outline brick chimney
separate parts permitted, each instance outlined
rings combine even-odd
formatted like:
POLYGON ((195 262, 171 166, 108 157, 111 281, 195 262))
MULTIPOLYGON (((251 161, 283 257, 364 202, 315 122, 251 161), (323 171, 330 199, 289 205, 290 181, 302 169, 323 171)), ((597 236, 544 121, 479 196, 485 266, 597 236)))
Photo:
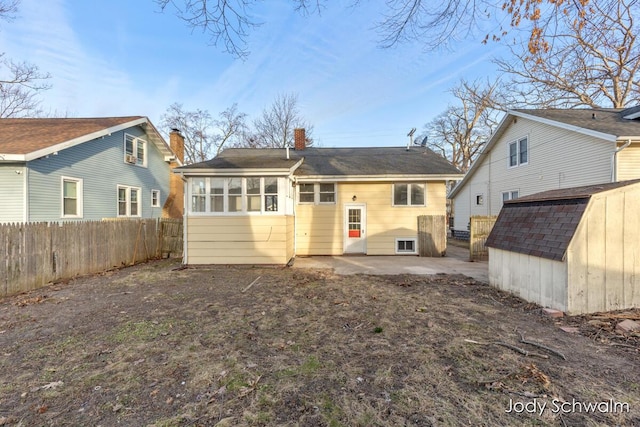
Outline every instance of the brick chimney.
POLYGON ((304 150, 306 147, 306 138, 305 129, 303 128, 297 128, 295 129, 294 130, 294 149, 297 150, 304 150))
MULTIPOLYGON (((172 160, 169 165, 170 169, 170 184, 169 193, 163 208, 163 217, 176 218, 182 218, 183 214, 184 200, 184 191, 183 182, 180 176, 172 172, 174 168, 179 165, 178 161, 172 160)), ((181 164, 184 162, 184 137, 178 129, 173 128, 169 136, 171 149, 174 153, 181 164)))

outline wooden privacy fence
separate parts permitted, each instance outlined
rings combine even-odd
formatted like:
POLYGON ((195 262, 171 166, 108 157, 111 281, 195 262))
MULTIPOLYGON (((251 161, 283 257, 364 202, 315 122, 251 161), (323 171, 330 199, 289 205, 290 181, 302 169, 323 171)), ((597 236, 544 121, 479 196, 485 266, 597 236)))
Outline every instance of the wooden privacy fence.
POLYGON ((495 216, 472 216, 470 219, 470 240, 469 244, 470 252, 470 261, 484 260, 488 260, 488 250, 485 246, 485 243, 496 221, 497 217, 495 216))
MULTIPOLYGON (((66 279, 85 274, 95 273, 160 257, 164 251, 162 223, 168 221, 164 219, 139 219, 135 220, 69 222, 65 223, 29 223, 0 225, 0 296, 6 296, 37 288, 53 281, 66 279)), ((173 248, 178 243, 172 243, 173 248)))
POLYGON ((418 216, 418 250, 419 256, 426 257, 440 257, 446 255, 446 220, 444 215, 435 215, 431 216, 427 215, 418 216))

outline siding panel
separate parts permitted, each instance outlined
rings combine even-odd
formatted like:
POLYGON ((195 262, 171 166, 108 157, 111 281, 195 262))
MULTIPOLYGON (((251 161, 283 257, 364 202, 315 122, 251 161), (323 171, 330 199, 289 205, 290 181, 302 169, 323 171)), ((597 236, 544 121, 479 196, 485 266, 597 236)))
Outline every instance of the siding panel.
POLYGON ((0 210, 0 223, 11 222, 22 222, 25 220, 24 215, 24 209, 25 197, 24 193, 26 174, 26 169, 23 164, 7 164, 5 165, 0 165, 0 193, 3 197, 2 207, 0 210))
POLYGON ((162 207, 168 195, 169 187, 169 168, 162 155, 146 136, 142 128, 134 127, 60 151, 57 155, 52 155, 28 162, 29 172, 29 221, 59 221, 61 217, 61 176, 83 179, 83 190, 84 220, 98 220, 117 216, 117 185, 127 185, 141 188, 140 203, 143 218, 157 218, 162 216, 162 207), (124 132, 147 140, 147 168, 124 163, 124 132), (160 207, 151 208, 151 189, 160 190, 160 207))

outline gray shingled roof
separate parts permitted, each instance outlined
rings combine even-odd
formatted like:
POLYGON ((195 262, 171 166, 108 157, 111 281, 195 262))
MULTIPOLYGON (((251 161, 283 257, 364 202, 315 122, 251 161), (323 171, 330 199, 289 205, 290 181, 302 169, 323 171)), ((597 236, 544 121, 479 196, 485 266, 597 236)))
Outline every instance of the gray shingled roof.
POLYGON ((304 158, 302 165, 296 170, 295 175, 300 176, 310 175, 331 176, 395 175, 403 174, 410 175, 425 175, 429 174, 458 175, 462 173, 445 159, 431 150, 421 147, 414 147, 407 151, 404 147, 372 147, 368 148, 310 148, 300 151, 290 150, 290 159, 286 160, 286 149, 227 149, 214 159, 208 161, 186 166, 182 169, 242 169, 265 168, 290 168, 301 159, 304 158))
POLYGON ((640 136, 640 120, 634 120, 624 119, 623 117, 636 112, 640 107, 633 107, 626 109, 600 108, 578 109, 515 109, 513 111, 534 116, 591 130, 612 135, 619 137, 624 136, 640 136))
POLYGON ((598 193, 634 184, 640 183, 640 179, 604 184, 553 190, 542 192, 505 202, 496 222, 485 244, 488 247, 561 261, 583 215, 591 196, 598 193))

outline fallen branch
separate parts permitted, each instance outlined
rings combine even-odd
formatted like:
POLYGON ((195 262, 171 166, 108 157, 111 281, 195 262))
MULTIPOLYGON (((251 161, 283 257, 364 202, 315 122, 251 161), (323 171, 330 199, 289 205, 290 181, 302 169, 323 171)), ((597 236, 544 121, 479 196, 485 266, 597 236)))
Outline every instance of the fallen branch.
POLYGON ((541 348, 559 357, 564 360, 567 360, 564 354, 563 354, 558 351, 539 343, 527 340, 525 340, 524 335, 518 331, 518 332, 520 336, 520 342, 526 344, 541 348))
POLYGON ((497 345, 505 347, 517 352, 521 354, 526 356, 537 357, 547 359, 549 358, 549 356, 531 352, 527 351, 523 349, 501 341, 497 341, 485 343, 480 342, 468 339, 463 340, 469 343, 481 345, 497 345))
POLYGON ((493 344, 502 346, 508 348, 526 356, 538 357, 546 359, 550 358, 549 357, 548 355, 545 355, 528 351, 513 345, 501 341, 497 341, 492 343, 493 344))
POLYGON ((259 276, 245 288, 240 292, 243 293, 244 293, 252 287, 261 277, 262 276, 259 276))
POLYGON ((640 320, 640 314, 626 314, 622 313, 624 314, 606 314, 594 315, 590 317, 593 319, 621 319, 640 320))
POLYGON ((640 350, 640 348, 637 347, 632 345, 621 343, 611 343, 608 345, 613 346, 615 346, 620 347, 629 348, 637 350, 640 350))

